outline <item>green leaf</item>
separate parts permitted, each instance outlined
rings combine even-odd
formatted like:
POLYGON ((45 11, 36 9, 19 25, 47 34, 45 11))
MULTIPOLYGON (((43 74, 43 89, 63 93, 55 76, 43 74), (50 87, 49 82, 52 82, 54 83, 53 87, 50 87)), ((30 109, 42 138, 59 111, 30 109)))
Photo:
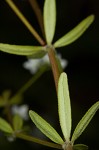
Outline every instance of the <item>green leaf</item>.
POLYGON ((5 119, 1 118, 0 119, 0 130, 1 130, 8 133, 13 133, 13 130, 11 126, 5 119))
POLYGON ((73 147, 74 150, 88 150, 88 146, 83 144, 75 144, 73 147))
POLYGON ((97 102, 93 105, 92 106, 86 113, 80 121, 76 127, 72 136, 72 137, 71 141, 74 142, 82 133, 88 125, 91 120, 95 114, 96 112, 99 108, 99 101, 97 102))
POLYGON ((54 36, 56 23, 56 0, 45 0, 44 7, 44 24, 46 39, 47 43, 49 46, 52 42, 54 36))
POLYGON ((15 131, 21 130, 23 125, 23 120, 17 113, 13 118, 13 126, 15 131))
POLYGON ((86 30, 91 24, 92 23, 94 19, 94 15, 91 15, 89 16, 82 21, 73 29, 58 40, 54 43, 55 48, 65 46, 70 44, 79 38, 86 30))
POLYGON ((58 87, 58 106, 59 116, 60 124, 64 137, 66 141, 69 141, 71 130, 71 107, 70 100, 69 91, 67 77, 66 73, 62 72, 64 73, 61 73, 59 80, 58 87))
POLYGON ((45 47, 39 46, 29 46, 15 45, 6 44, 0 43, 0 50, 4 52, 11 53, 9 54, 23 55, 27 56, 31 55, 35 57, 39 57, 39 54, 41 58, 41 54, 46 54, 46 52, 44 48, 45 47))
POLYGON ((46 51, 42 50, 44 51, 38 51, 37 53, 33 53, 33 55, 28 55, 27 58, 30 59, 36 59, 44 57, 46 55, 46 51))
POLYGON ((30 110, 29 113, 29 115, 31 119, 40 131, 44 134, 50 139, 56 143, 61 144, 65 143, 64 142, 60 136, 52 126, 48 123, 41 117, 36 113, 34 111, 30 110))

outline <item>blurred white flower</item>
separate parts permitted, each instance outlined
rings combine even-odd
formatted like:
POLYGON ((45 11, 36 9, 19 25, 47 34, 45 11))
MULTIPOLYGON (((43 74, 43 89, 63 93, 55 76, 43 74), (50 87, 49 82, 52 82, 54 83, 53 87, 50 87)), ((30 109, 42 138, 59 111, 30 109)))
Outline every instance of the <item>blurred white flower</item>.
POLYGON ((16 138, 13 136, 7 136, 7 140, 10 142, 14 142, 16 138))
POLYGON ((62 68, 65 69, 67 67, 68 63, 69 62, 65 59, 63 59, 61 54, 58 54, 57 56, 60 61, 62 68))
POLYGON ((13 115, 17 114, 21 116, 23 119, 24 120, 28 120, 29 116, 28 117, 28 112, 29 108, 28 105, 25 104, 20 106, 16 105, 12 106, 11 111, 13 115))
POLYGON ((46 54, 43 58, 35 59, 31 59, 31 58, 27 60, 27 61, 23 63, 23 67, 28 70, 29 70, 31 74, 33 74, 37 72, 37 71, 40 67, 42 65, 46 63, 49 64, 48 56, 46 54))
MULTIPOLYGON (((35 74, 37 72, 41 65, 47 64, 50 65, 50 61, 49 60, 48 55, 46 55, 42 58, 34 59, 29 59, 25 62, 23 63, 23 67, 28 70, 29 70, 31 74, 35 74)), ((63 69, 66 69, 64 68, 68 65, 68 61, 67 60, 62 58, 61 54, 58 54, 57 56, 59 59, 61 63, 63 69)))

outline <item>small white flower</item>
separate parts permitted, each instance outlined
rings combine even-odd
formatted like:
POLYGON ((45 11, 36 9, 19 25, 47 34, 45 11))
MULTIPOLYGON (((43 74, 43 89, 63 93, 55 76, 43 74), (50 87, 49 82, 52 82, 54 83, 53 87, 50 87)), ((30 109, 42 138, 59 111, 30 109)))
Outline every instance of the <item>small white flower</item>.
MULTIPOLYGON (((42 58, 34 59, 29 59, 25 62, 23 63, 23 67, 28 70, 29 70, 31 74, 35 74, 40 67, 42 65, 46 64, 50 65, 50 61, 49 60, 48 55, 46 55, 42 58)), ((59 59, 61 63, 63 69, 67 66, 68 62, 67 60, 62 58, 61 54, 58 54, 57 56, 59 59)))
POLYGON ((17 114, 21 116, 24 120, 28 120, 29 116, 28 118, 28 112, 29 108, 28 105, 25 104, 20 106, 16 105, 12 106, 11 111, 13 115, 17 114))

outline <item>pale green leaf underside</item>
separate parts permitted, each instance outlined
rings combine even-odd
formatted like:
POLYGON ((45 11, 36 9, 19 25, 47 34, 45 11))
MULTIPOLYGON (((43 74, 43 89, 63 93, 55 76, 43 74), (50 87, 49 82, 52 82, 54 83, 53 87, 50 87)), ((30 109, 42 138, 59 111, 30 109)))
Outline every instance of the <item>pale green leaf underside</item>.
POLYGON ((54 43, 55 48, 65 46, 70 44, 79 38, 86 30, 91 24, 92 23, 94 19, 94 15, 91 15, 89 16, 82 21, 73 29, 58 40, 54 43))
POLYGON ((83 144, 75 144, 73 147, 74 150, 88 150, 88 146, 83 144))
POLYGON ((60 76, 58 86, 58 106, 59 116, 60 124, 64 137, 66 141, 69 141, 71 130, 71 107, 70 100, 69 91, 67 77, 66 73, 62 73, 60 76))
POLYGON ((74 142, 82 133, 88 125, 91 120, 95 114, 96 112, 99 108, 99 101, 97 102, 93 105, 92 106, 86 113, 80 121, 76 127, 73 134, 71 141, 74 142))
POLYGON ((4 132, 9 133, 13 133, 13 129, 12 128, 8 122, 2 118, 0 118, 0 130, 2 130, 4 132))
POLYGON ((29 111, 29 115, 31 119, 40 131, 44 134, 50 139, 54 142, 59 144, 63 144, 63 141, 59 134, 58 134, 54 128, 41 117, 35 112, 31 110, 29 111))
POLYGON ((28 55, 27 58, 30 59, 37 59, 42 58, 45 54, 46 56, 46 51, 42 50, 43 51, 38 51, 38 52, 31 54, 33 55, 28 55))
POLYGON ((56 0, 45 0, 44 7, 44 26, 46 38, 47 44, 51 44, 54 36, 56 23, 56 0))
POLYGON ((15 131, 21 130, 23 125, 23 120, 20 116, 16 114, 13 118, 13 126, 15 131))
POLYGON ((0 43, 0 50, 4 52, 6 52, 11 54, 22 55, 28 56, 29 55, 33 55, 35 57, 39 57, 39 55, 44 54, 46 53, 44 49, 44 47, 40 46, 29 46, 17 45, 13 45, 0 43))

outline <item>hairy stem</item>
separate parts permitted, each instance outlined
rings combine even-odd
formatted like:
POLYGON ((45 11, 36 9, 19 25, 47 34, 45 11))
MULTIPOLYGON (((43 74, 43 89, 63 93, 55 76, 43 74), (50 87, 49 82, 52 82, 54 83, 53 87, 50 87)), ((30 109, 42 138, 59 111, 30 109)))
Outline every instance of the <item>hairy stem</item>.
POLYGON ((53 142, 44 141, 40 139, 36 138, 32 136, 27 135, 20 133, 16 133, 16 137, 21 139, 25 139, 24 140, 33 142, 46 146, 59 149, 62 149, 62 146, 61 145, 52 143, 53 142))
POLYGON ((5 0, 11 8, 19 18, 27 28, 31 33, 37 40, 42 46, 46 44, 45 43, 43 40, 36 31, 33 27, 25 17, 14 3, 12 0, 5 0))

